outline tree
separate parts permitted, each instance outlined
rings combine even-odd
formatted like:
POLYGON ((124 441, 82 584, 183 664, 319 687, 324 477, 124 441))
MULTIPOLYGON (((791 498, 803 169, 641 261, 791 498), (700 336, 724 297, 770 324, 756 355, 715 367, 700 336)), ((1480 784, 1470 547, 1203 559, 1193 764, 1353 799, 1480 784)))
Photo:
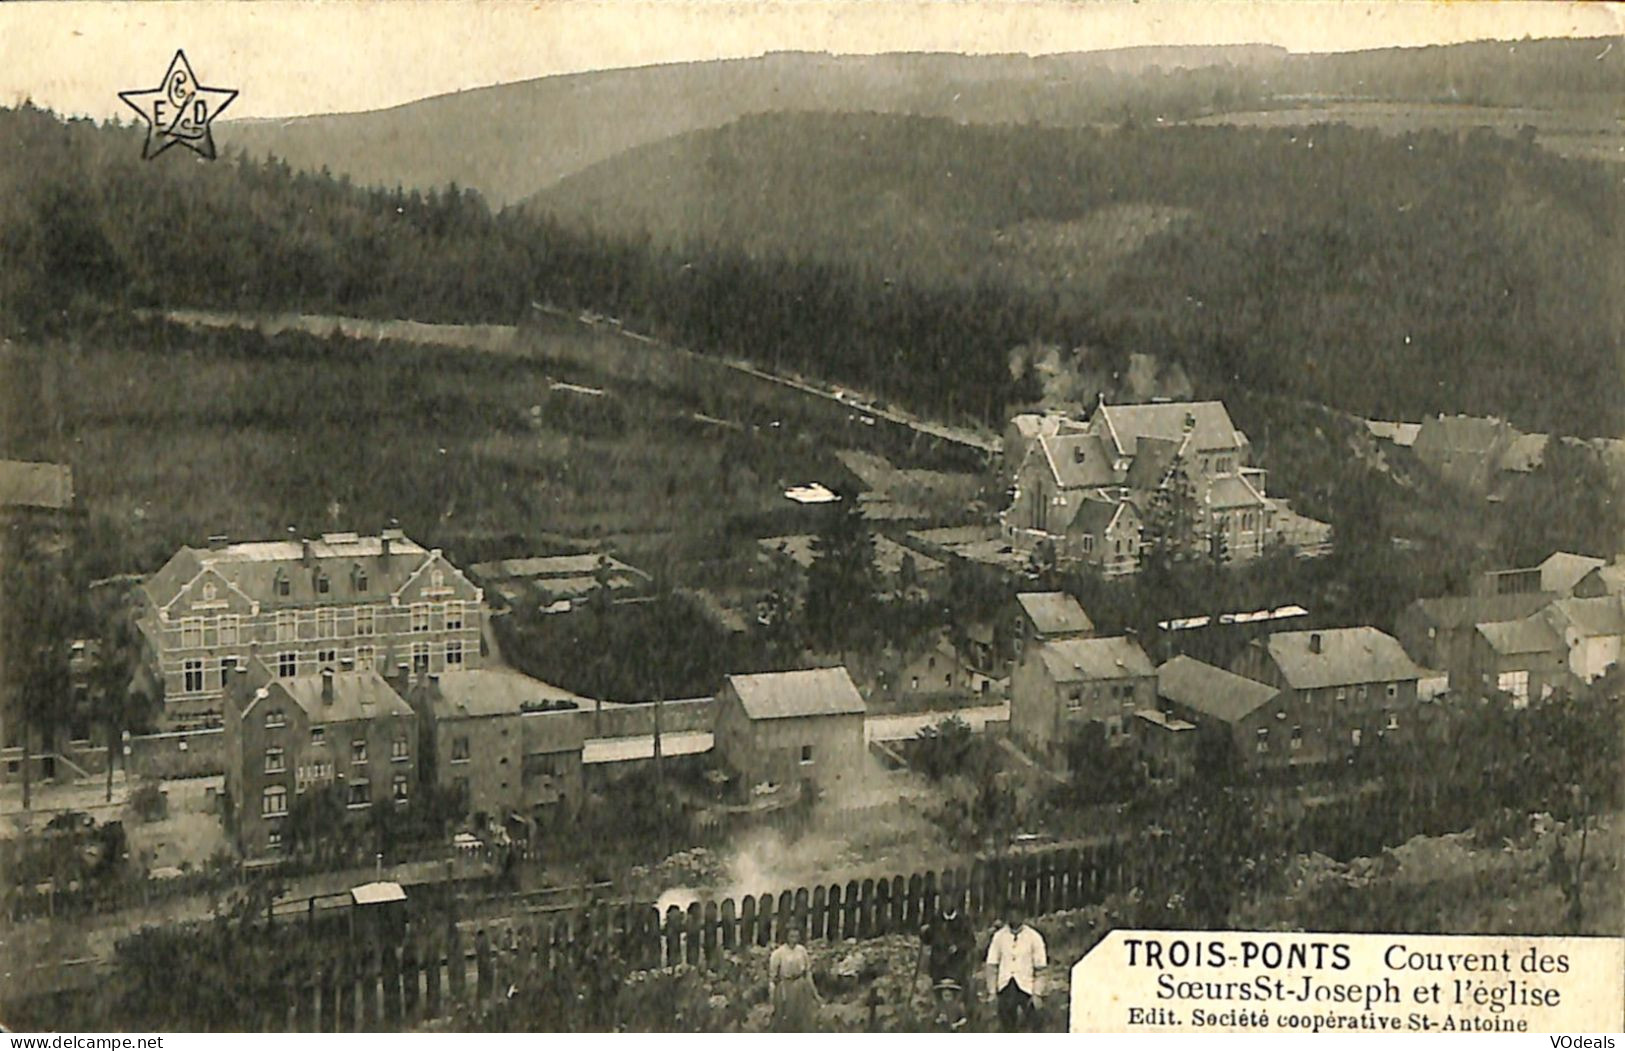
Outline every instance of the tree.
POLYGON ((813 560, 808 569, 804 612, 809 636, 815 644, 842 650, 870 628, 876 597, 873 537, 853 493, 843 493, 839 503, 830 508, 825 530, 813 540, 813 560))
POLYGON ((32 807, 32 759, 35 739, 49 749, 56 729, 67 718, 70 687, 68 662, 74 614, 57 562, 42 534, 26 528, 7 539, 15 541, 0 556, 0 663, 0 697, 19 724, 22 750, 23 807, 32 807))

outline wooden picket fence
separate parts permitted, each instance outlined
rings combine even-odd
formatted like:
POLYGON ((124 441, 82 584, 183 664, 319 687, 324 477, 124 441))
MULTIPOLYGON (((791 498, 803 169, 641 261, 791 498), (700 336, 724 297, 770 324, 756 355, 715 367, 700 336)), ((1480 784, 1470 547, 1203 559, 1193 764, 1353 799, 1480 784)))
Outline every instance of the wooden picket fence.
POLYGON ((491 1003, 512 986, 524 988, 549 973, 579 971, 581 962, 613 952, 627 969, 644 970, 681 964, 708 968, 742 947, 774 945, 792 925, 807 939, 834 941, 916 932, 936 904, 944 879, 952 874, 970 914, 987 922, 1008 903, 1031 917, 1090 905, 1156 874, 1130 871, 1119 844, 982 859, 963 869, 848 881, 733 899, 699 901, 662 912, 647 904, 597 902, 586 907, 523 913, 495 919, 481 927, 471 939, 452 922, 442 931, 409 931, 401 944, 379 944, 361 937, 341 949, 319 972, 285 985, 285 996, 268 998, 259 1026, 266 1030, 329 1032, 390 1031, 411 1028, 451 1013, 458 1007, 491 1003))

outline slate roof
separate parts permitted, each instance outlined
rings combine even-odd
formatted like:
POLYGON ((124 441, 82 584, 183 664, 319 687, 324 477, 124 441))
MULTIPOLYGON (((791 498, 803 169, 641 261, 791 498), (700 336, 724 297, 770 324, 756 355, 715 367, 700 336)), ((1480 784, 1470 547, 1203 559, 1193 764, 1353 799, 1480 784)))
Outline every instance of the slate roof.
POLYGON ((1238 475, 1228 475, 1215 478, 1210 488, 1208 507, 1216 509, 1226 509, 1264 506, 1266 502, 1262 495, 1246 480, 1238 475))
POLYGON ((1150 660, 1138 644, 1126 636, 1094 639, 1075 639, 1043 642, 1035 648, 1052 680, 1061 683, 1154 676, 1156 671, 1150 660))
POLYGON ((1104 437, 1109 436, 1120 451, 1127 455, 1134 455, 1139 437, 1158 437, 1178 441, 1184 439, 1186 418, 1194 417, 1192 445, 1199 450, 1240 448, 1242 441, 1222 401, 1170 402, 1122 405, 1101 404, 1096 411, 1096 419, 1104 426, 1098 430, 1104 437))
POLYGON ((424 565, 431 552, 404 536, 390 538, 390 557, 384 559, 382 537, 360 537, 353 533, 330 533, 309 542, 314 565, 304 566, 304 542, 294 540, 235 543, 219 549, 183 547, 143 584, 154 606, 165 606, 206 567, 251 598, 273 607, 355 603, 357 594, 352 587, 352 570, 358 568, 367 574, 367 596, 386 597, 401 588, 424 565), (325 595, 316 591, 316 570, 327 572, 331 590, 325 595), (291 586, 287 597, 275 595, 275 583, 279 574, 285 574, 291 586))
POLYGON ((1061 592, 1029 592, 1016 595, 1018 602, 1038 632, 1043 635, 1061 635, 1091 632, 1095 626, 1074 596, 1061 592))
POLYGON ((1477 624, 1518 620, 1537 612, 1558 596, 1547 592, 1525 592, 1480 596, 1450 596, 1418 599, 1412 604, 1432 626, 1446 628, 1459 628, 1477 624))
POLYGON ((1590 572, 1607 564, 1605 559, 1559 551, 1555 552, 1539 564, 1542 590, 1567 594, 1571 594, 1575 585, 1590 572))
POLYGON ((1040 437, 1037 444, 1046 459, 1052 474, 1061 488, 1088 488, 1111 485, 1116 481, 1112 458, 1103 440, 1094 434, 1061 434, 1040 437))
POLYGON ((1271 634, 1266 643, 1268 652, 1291 687, 1297 689, 1312 689, 1332 686, 1397 681, 1420 678, 1420 670, 1405 653, 1398 640, 1372 627, 1347 627, 1271 634), (1321 638, 1321 653, 1310 652, 1311 637, 1316 635, 1321 638))
POLYGON ((437 692, 432 701, 435 716, 440 719, 473 718, 520 714, 525 703, 566 700, 583 703, 584 699, 564 689, 506 668, 491 668, 440 673, 438 677, 437 692))
POLYGON ((864 715, 868 709, 845 667, 728 676, 728 680, 740 698, 747 716, 752 720, 839 715, 864 715))
POLYGON ((333 701, 327 702, 322 698, 323 682, 321 673, 273 680, 261 689, 267 700, 282 695, 302 709, 312 724, 364 721, 385 716, 410 716, 414 714, 411 708, 375 670, 361 671, 338 671, 333 673, 333 701))
POLYGON ((1260 708, 1280 693, 1275 688, 1187 656, 1178 656, 1157 668, 1158 694, 1168 700, 1228 723, 1236 722, 1260 708))
POLYGON ((647 575, 625 563, 608 555, 588 553, 584 554, 508 559, 477 564, 469 568, 483 578, 493 579, 594 577, 602 559, 613 574, 626 574, 647 575))
POLYGON ((1503 655, 1542 652, 1560 652, 1564 647, 1563 641, 1554 629, 1541 617, 1533 616, 1521 620, 1479 624, 1476 629, 1488 642, 1494 651, 1503 655))
POLYGON ((26 507, 60 510, 69 508, 74 500, 72 467, 55 463, 0 460, 0 507, 26 507))

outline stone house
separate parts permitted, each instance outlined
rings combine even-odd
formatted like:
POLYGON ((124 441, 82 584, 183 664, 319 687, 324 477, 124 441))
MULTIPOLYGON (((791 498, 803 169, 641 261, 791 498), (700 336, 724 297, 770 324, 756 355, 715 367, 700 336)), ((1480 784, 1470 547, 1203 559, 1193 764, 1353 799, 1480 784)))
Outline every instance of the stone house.
POLYGON ((1017 741, 1048 761, 1064 760, 1065 747, 1076 732, 1098 732, 1114 743, 1123 741, 1130 732, 1135 710, 1155 708, 1156 674, 1153 664, 1135 640, 1125 637, 1087 639, 1067 639, 1030 645, 1017 663, 1011 677, 1011 734, 1017 741))
POLYGON ((867 707, 844 667, 728 676, 715 702, 715 754, 736 775, 735 783, 744 794, 766 785, 784 788, 810 783, 826 796, 836 796, 862 786, 868 762, 864 723, 867 707))

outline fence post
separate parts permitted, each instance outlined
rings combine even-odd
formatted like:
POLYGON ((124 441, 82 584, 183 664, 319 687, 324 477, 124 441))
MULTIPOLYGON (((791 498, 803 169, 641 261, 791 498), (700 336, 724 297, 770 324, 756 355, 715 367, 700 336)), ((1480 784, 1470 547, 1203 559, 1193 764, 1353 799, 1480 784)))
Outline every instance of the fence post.
POLYGON ((808 925, 807 936, 809 941, 825 939, 827 918, 827 888, 820 884, 813 887, 808 906, 808 925))
POLYGON ((902 922, 906 930, 917 930, 923 923, 926 915, 924 903, 925 895, 925 881, 927 877, 920 874, 914 874, 908 878, 902 922))
POLYGON ((810 919, 811 895, 805 887, 796 889, 794 894, 792 922, 801 934, 803 942, 807 941, 810 936, 810 919))
POLYGON ((713 899, 704 903, 701 933, 702 958, 708 967, 715 967, 720 961, 718 946, 718 940, 720 921, 720 914, 717 904, 713 899))
POLYGON ((860 885, 857 918, 857 929, 856 936, 860 941, 873 937, 874 929, 876 888, 873 878, 865 878, 860 885))
POLYGON ((825 909, 824 936, 827 941, 834 942, 841 940, 841 918, 843 910, 842 899, 842 887, 838 884, 832 884, 827 888, 825 909))
POLYGON ((908 885, 907 878, 897 873, 891 880, 891 902, 890 929, 894 932, 908 931, 905 919, 908 909, 908 885))
POLYGON ((701 961, 701 944, 703 939, 704 909, 698 900, 690 903, 686 913, 684 928, 686 933, 685 942, 685 960, 692 965, 698 965, 701 961))
POLYGON ((775 902, 771 893, 765 893, 758 896, 757 929, 757 945, 762 946, 770 946, 774 944, 778 933, 775 923, 775 902))
POLYGON ((845 888, 843 900, 842 939, 854 939, 860 937, 860 925, 862 886, 857 880, 850 880, 845 888))
POLYGON ((670 905, 666 912, 664 933, 666 950, 664 965, 672 966, 683 961, 683 940, 685 921, 683 912, 675 905, 670 905))
POLYGON ((891 881, 883 877, 874 883, 873 906, 873 919, 870 929, 870 935, 879 936, 890 933, 891 907, 891 881))
POLYGON ((720 915, 720 934, 722 950, 732 952, 738 944, 738 931, 734 900, 729 898, 721 902, 720 915))
POLYGON ((758 923, 757 918, 756 901, 754 895, 746 894, 741 898, 739 921, 739 944, 743 949, 755 944, 758 923))
POLYGON ((463 1003, 466 985, 466 961, 460 932, 454 925, 449 928, 446 941, 447 990, 454 1004, 463 1003))

